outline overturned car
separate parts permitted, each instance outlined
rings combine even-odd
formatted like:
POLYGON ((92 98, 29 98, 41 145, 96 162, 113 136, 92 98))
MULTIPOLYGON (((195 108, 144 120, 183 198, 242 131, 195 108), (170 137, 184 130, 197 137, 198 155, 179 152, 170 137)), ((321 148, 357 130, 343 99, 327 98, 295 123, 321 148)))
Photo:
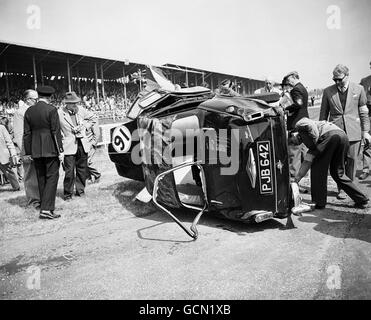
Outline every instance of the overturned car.
POLYGON ((279 100, 278 94, 269 94, 262 96, 233 97, 224 95, 216 95, 206 88, 196 87, 176 91, 155 90, 146 94, 135 101, 127 113, 128 122, 111 129, 111 142, 108 148, 110 160, 115 164, 118 174, 124 177, 145 182, 145 193, 158 207, 169 215, 189 235, 195 239, 199 236, 196 226, 202 214, 218 214, 230 219, 245 222, 260 222, 273 218, 289 218, 295 205, 298 205, 298 190, 291 188, 290 182, 286 124, 283 109, 268 104, 279 100), (176 217, 177 209, 187 209, 197 213, 192 224, 189 228, 176 217))

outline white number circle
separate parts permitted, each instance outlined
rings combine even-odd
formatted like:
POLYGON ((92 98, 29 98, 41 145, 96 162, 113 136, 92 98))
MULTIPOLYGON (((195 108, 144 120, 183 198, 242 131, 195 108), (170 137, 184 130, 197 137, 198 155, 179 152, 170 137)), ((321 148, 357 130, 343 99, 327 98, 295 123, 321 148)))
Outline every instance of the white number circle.
POLYGON ((124 153, 128 152, 131 146, 132 141, 132 137, 130 132, 128 128, 125 126, 121 126, 116 128, 115 129, 112 136, 112 145, 114 149, 115 149, 117 153, 124 153))

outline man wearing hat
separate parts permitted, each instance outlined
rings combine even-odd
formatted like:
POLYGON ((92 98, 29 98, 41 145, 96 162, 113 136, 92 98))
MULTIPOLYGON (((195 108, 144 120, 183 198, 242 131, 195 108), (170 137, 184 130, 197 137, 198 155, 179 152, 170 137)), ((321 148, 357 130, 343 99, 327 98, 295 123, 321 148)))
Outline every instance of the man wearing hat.
POLYGON ((83 196, 85 192, 85 188, 87 176, 87 165, 88 155, 91 145, 86 135, 86 131, 88 130, 96 123, 97 119, 95 115, 80 105, 79 104, 81 100, 76 94, 75 92, 67 92, 64 100, 65 106, 58 111, 63 138, 65 175, 64 182, 64 200, 68 201, 72 199, 74 188, 75 188, 75 196, 83 196))
POLYGON ((60 218, 59 214, 54 213, 56 193, 59 176, 60 161, 64 158, 63 151, 62 138, 58 113, 56 108, 50 104, 51 95, 55 92, 54 88, 49 86, 39 86, 37 90, 39 97, 39 101, 34 105, 28 108, 24 116, 24 130, 23 139, 25 154, 33 159, 35 166, 37 175, 40 198, 40 218, 45 219, 51 219, 60 218))
MULTIPOLYGON (((329 120, 345 131, 348 137, 350 146, 347 155, 345 168, 347 176, 353 181, 355 176, 357 159, 360 148, 360 143, 362 139, 368 143, 370 142, 371 138, 369 134, 370 127, 370 123, 368 115, 367 100, 364 88, 360 85, 349 81, 349 69, 344 65, 338 64, 333 71, 333 80, 335 84, 328 87, 324 90, 322 100, 319 120, 329 120)), ((345 194, 339 185, 338 199, 346 199, 345 194)))
MULTIPOLYGON (((285 76, 282 84, 291 88, 290 93, 292 104, 287 105, 285 109, 288 113, 287 114, 287 129, 290 134, 296 131, 295 126, 297 122, 301 119, 305 117, 309 118, 308 111, 308 93, 306 89, 300 81, 299 75, 297 71, 292 71, 285 76)), ((289 139, 288 149, 289 153, 290 169, 290 174, 291 178, 295 178, 297 175, 301 165, 306 149, 303 144, 297 145, 290 143, 289 139)), ((307 192, 303 188, 299 188, 301 192, 307 192)))
POLYGON ((233 96, 240 96, 240 94, 235 91, 234 90, 234 86, 233 82, 229 79, 225 79, 220 83, 219 88, 215 90, 215 93, 218 94, 233 96))

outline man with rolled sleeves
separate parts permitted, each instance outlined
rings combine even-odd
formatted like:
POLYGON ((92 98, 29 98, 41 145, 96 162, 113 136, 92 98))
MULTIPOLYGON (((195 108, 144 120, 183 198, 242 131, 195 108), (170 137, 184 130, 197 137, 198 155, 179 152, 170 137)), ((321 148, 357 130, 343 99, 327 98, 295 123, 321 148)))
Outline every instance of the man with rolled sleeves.
POLYGON ((39 101, 34 105, 28 108, 24 117, 24 133, 23 137, 25 152, 25 156, 31 156, 35 164, 37 174, 40 198, 40 213, 39 217, 42 219, 51 219, 60 218, 59 214, 54 213, 57 186, 59 177, 59 172, 60 162, 64 159, 61 131, 58 113, 57 109, 50 104, 51 95, 55 92, 54 88, 49 86, 40 86, 36 89, 39 95, 39 101))
MULTIPOLYGON (((296 131, 295 126, 297 122, 301 119, 305 117, 309 117, 308 112, 308 93, 306 89, 302 83, 301 83, 299 75, 297 71, 292 71, 285 76, 283 80, 284 87, 285 86, 291 87, 290 93, 292 104, 290 104, 285 107, 285 111, 287 112, 287 128, 289 135, 296 131)), ((289 139, 288 149, 289 153, 289 166, 290 176, 292 179, 295 178, 300 168, 302 162, 306 151, 306 148, 303 143, 298 145, 290 143, 289 139)), ((304 188, 300 187, 300 192, 308 192, 304 188)))
MULTIPOLYGON (((362 86, 349 81, 349 69, 344 65, 338 64, 333 71, 333 80, 335 84, 326 88, 323 93, 319 120, 328 120, 335 124, 347 134, 349 141, 349 149, 346 158, 346 164, 345 168, 347 176, 353 181, 356 173, 356 163, 360 148, 360 143, 363 138, 366 143, 370 143, 371 137, 368 132, 370 129, 370 123, 368 115, 368 109, 366 105, 367 101, 365 92, 362 86)), ((339 191, 337 199, 346 199, 345 194, 338 185, 339 191)))
POLYGON ((29 107, 37 103, 38 97, 38 93, 34 90, 30 89, 25 91, 23 95, 23 99, 19 103, 19 108, 15 111, 13 120, 14 138, 14 142, 20 151, 20 155, 22 159, 22 163, 24 174, 24 184, 27 201, 27 205, 33 206, 35 209, 40 210, 40 198, 37 177, 35 165, 30 156, 26 156, 23 143, 24 123, 24 117, 25 113, 29 107))
MULTIPOLYGON (((327 202, 327 179, 329 170, 334 180, 349 196, 355 202, 354 207, 364 209, 368 207, 369 199, 352 181, 346 174, 344 161, 349 145, 349 141, 345 132, 333 123, 325 121, 315 121, 308 118, 303 118, 296 123, 297 135, 297 143, 304 143, 308 149, 298 174, 294 181, 298 183, 311 168, 311 190, 312 200, 315 204, 317 209, 324 209, 327 202)), ((295 142, 294 135, 291 139, 295 142)))
MULTIPOLYGON (((363 168, 362 173, 359 177, 360 181, 365 179, 369 176, 370 172, 371 151, 371 147, 369 144, 365 144, 364 147, 362 158, 363 162, 363 168)), ((360 83, 364 88, 366 94, 367 100, 367 107, 368 107, 370 122, 371 120, 371 75, 369 75, 369 76, 362 79, 360 83)), ((371 68, 371 61, 370 63, 370 70, 371 68)))

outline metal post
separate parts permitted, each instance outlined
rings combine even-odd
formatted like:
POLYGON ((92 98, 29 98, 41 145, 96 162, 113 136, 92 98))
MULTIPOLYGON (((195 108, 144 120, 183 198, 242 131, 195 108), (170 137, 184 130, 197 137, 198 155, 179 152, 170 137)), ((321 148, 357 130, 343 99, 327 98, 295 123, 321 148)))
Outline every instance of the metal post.
POLYGON ((34 88, 36 91, 37 85, 37 78, 36 67, 35 56, 34 54, 32 58, 33 62, 33 71, 34 75, 33 73, 34 77, 34 88))
POLYGON ((189 86, 188 83, 188 72, 186 67, 186 86, 188 87, 189 86))
POLYGON ((7 101, 9 102, 10 97, 9 88, 8 70, 7 69, 7 61, 5 61, 5 77, 6 87, 6 91, 7 101))
POLYGON ((101 63, 101 73, 102 89, 102 93, 103 101, 105 101, 105 95, 104 80, 103 65, 101 63))
POLYGON ((78 87, 78 91, 80 98, 81 96, 81 87, 79 74, 79 70, 77 67, 76 71, 77 75, 78 87))
POLYGON ((214 90, 213 75, 212 76, 211 74, 210 79, 210 87, 213 92, 214 90))
POLYGON ((97 66, 96 61, 94 65, 95 67, 95 77, 96 89, 97 103, 99 103, 99 88, 97 78, 98 78, 97 71, 97 66))
POLYGON ((124 100, 125 98, 124 103, 126 109, 127 105, 126 107, 127 100, 127 96, 126 83, 125 69, 125 65, 124 63, 123 70, 123 76, 124 92, 124 100))
POLYGON ((205 83, 205 79, 204 72, 202 72, 202 85, 206 84, 205 83))
POLYGON ((69 58, 67 58, 67 70, 68 90, 70 92, 72 91, 71 78, 70 69, 69 58))
POLYGON ((40 64, 40 68, 41 78, 41 84, 44 85, 44 77, 43 70, 43 66, 44 65, 40 64))

